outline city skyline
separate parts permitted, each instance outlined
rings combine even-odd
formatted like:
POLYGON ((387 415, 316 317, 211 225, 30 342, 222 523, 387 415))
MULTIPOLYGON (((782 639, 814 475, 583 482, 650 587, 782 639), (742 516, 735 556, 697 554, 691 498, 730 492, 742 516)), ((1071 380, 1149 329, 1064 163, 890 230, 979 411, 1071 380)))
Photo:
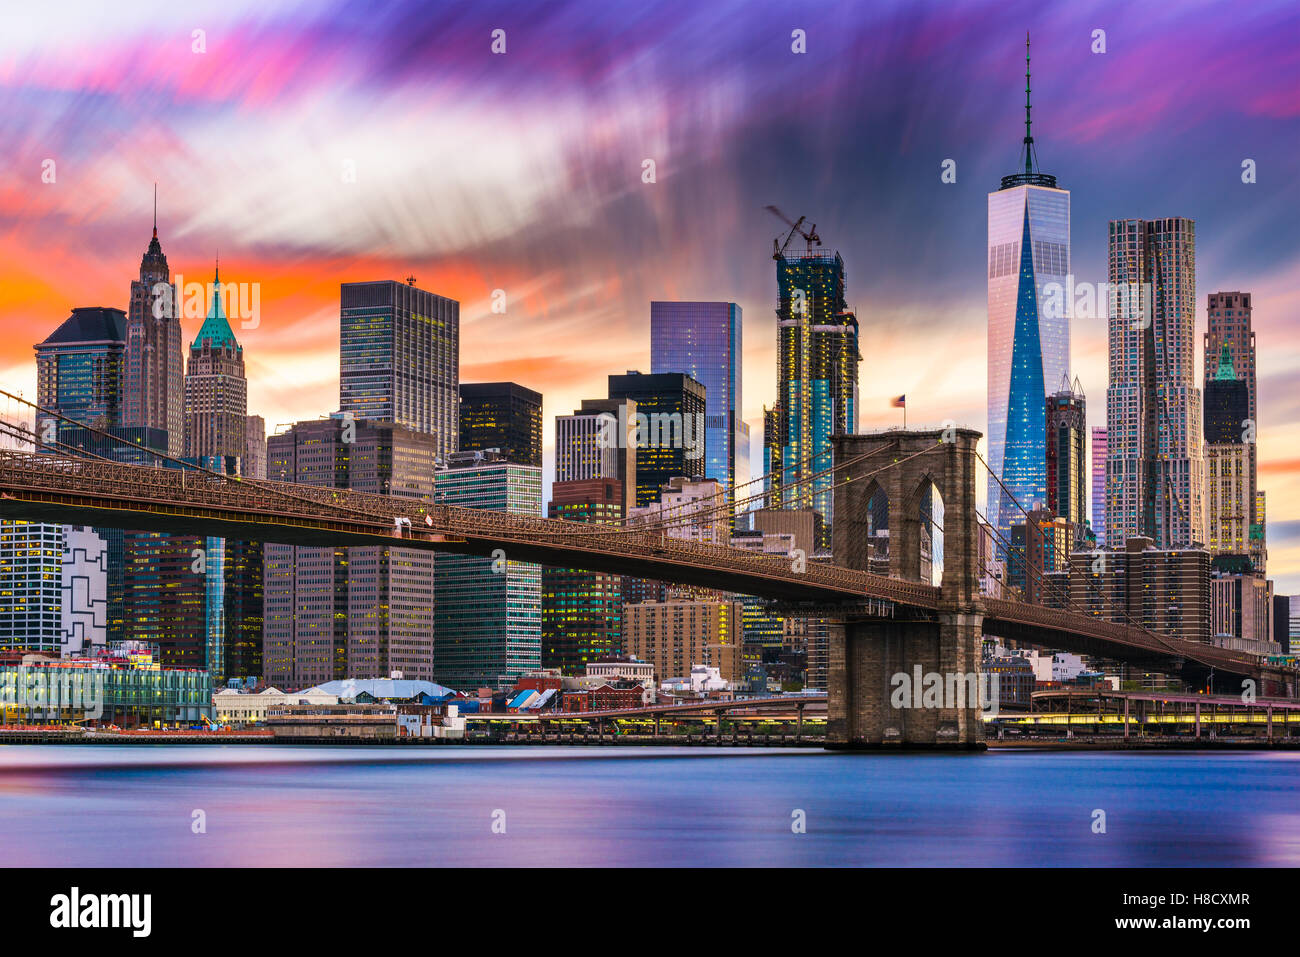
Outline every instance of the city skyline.
MULTIPOLYGON (((60 172, 45 194, 24 188, 0 208, 8 227, 2 308, 30 334, 7 348, 0 369, 7 385, 27 389, 34 380, 30 348, 78 306, 126 307, 119 278, 134 266, 152 216, 152 181, 159 180, 159 231, 174 271, 199 280, 219 245, 230 279, 262 284, 261 325, 234 330, 248 351, 251 410, 275 425, 334 412, 338 397, 336 313, 340 283, 419 276, 419 286, 462 303, 462 380, 511 380, 544 393, 546 420, 575 408, 610 373, 649 365, 649 303, 656 299, 735 300, 745 313, 746 406, 753 462, 762 439, 761 406, 771 402, 776 337, 769 241, 778 230, 761 207, 770 201, 813 219, 854 276, 850 300, 879 361, 862 363, 861 429, 896 425, 887 397, 905 393, 917 424, 951 419, 983 429, 983 198, 1016 159, 1021 36, 979 28, 977 8, 957 12, 940 28, 922 12, 887 10, 835 33, 836 20, 760 13, 714 41, 746 47, 730 75, 706 69, 699 39, 684 43, 688 73, 716 97, 717 115, 693 106, 669 116, 668 96, 685 88, 663 57, 697 20, 642 40, 650 60, 650 107, 623 91, 597 104, 577 102, 541 148, 573 161, 574 180, 526 187, 515 171, 449 169, 455 202, 445 207, 422 186, 442 229, 424 229, 393 202, 392 188, 420 182, 416 169, 396 170, 382 190, 357 157, 357 196, 348 197, 331 173, 311 181, 319 199, 346 204, 344 223, 368 210, 391 219, 384 234, 327 235, 308 217, 290 239, 280 203, 247 201, 284 171, 283 163, 259 174, 255 158, 234 164, 250 185, 231 191, 232 176, 195 151, 240 112, 240 140, 262 129, 260 117, 324 93, 325 80, 302 61, 271 54, 277 23, 211 11, 206 54, 191 54, 188 22, 101 24, 109 51, 178 43, 195 59, 116 80, 96 71, 105 53, 55 79, 51 70, 65 61, 50 39, 19 31, 4 50, 25 66, 4 83, 18 124, 38 100, 54 105, 83 85, 97 90, 95 106, 64 101, 64 110, 85 111, 91 131, 138 96, 165 103, 161 116, 143 123, 155 156, 132 150, 113 163, 71 159, 27 136, 7 172, 39 180, 40 158, 54 156, 60 172), (715 191, 721 175, 737 172, 736 149, 777 126, 799 131, 799 92, 761 118, 753 115, 766 87, 811 70, 864 129, 899 145, 860 170, 841 165, 854 136, 817 126, 823 153, 800 146, 715 191), (826 64, 828 55, 856 43, 881 80, 894 71, 926 84, 908 98, 905 121, 853 92, 854 70, 826 64), (915 267, 885 237, 910 210, 939 209, 953 228, 938 238, 911 223, 915 267), (223 27, 264 69, 231 63, 218 89, 199 89, 217 61, 223 27), (968 94, 922 66, 967 44, 959 74, 974 86, 968 94), (646 253, 635 269, 612 266, 624 247, 608 230, 628 224, 646 253), (611 123, 607 139, 576 155, 572 136, 598 119, 611 123), (561 269, 536 235, 545 221, 569 243, 561 269), (693 206, 721 222, 688 234, 683 214, 693 206), (517 208, 519 222, 496 223, 492 215, 530 195, 538 208, 517 208), (793 27, 809 32, 806 61, 788 50, 793 27), (579 199, 577 214, 553 219, 555 201, 565 195, 579 199), (903 186, 884 203, 871 186, 886 176, 903 186), (658 116, 661 146, 642 147, 641 131, 658 116), (945 261, 916 298, 917 270, 945 261), (657 183, 641 183, 642 159, 657 157, 657 183), (957 160, 957 183, 940 183, 941 161, 957 160), (687 148, 679 133, 707 127, 704 143, 687 148), (491 312, 491 293, 505 290, 507 313, 491 312), (984 104, 978 129, 967 106, 977 96, 984 104), (792 189, 789 176, 818 171, 792 189), (233 201, 206 202, 214 188, 233 201), (773 78, 756 75, 770 58, 773 78)), ((1209 15, 1195 21, 1109 10, 1087 19, 1057 12, 1047 18, 1024 9, 1034 37, 1041 162, 1068 183, 1074 196, 1073 245, 1079 279, 1105 280, 1105 221, 1134 216, 1185 216, 1198 222, 1197 334, 1205 332, 1205 296, 1229 288, 1253 293, 1260 355, 1260 486, 1270 492, 1270 571, 1281 591, 1294 590, 1300 562, 1295 520, 1300 462, 1286 452, 1300 435, 1286 382, 1300 364, 1295 345, 1297 234, 1281 213, 1294 189, 1281 148, 1297 114, 1283 83, 1258 66, 1293 13, 1266 7, 1249 27, 1209 15), (1155 83, 1134 105, 1124 91, 1174 50, 1176 42, 1241 67, 1221 69, 1217 86, 1155 83), (1194 175, 1161 176, 1181 145, 1212 127, 1242 142, 1214 158, 1221 189, 1206 188, 1210 164, 1201 148, 1194 175), (1146 135, 1153 120, 1167 124, 1143 168, 1118 168, 1110 148, 1146 135), (1107 28, 1110 51, 1090 53, 1092 20, 1107 28), (1259 163, 1259 183, 1241 184, 1239 164, 1246 155, 1259 163), (1069 74, 1091 68, 1086 85, 1069 74)), ((359 87, 379 104, 395 105, 432 78, 455 90, 481 80, 491 119, 506 116, 502 87, 536 71, 552 92, 583 86, 524 38, 538 35, 573 48, 578 4, 548 17, 489 7, 479 40, 468 25, 434 24, 458 53, 436 77, 414 63, 367 75, 363 61, 398 24, 396 15, 372 21, 366 42, 350 44, 344 67, 368 77, 359 87), (498 13, 511 38, 506 57, 489 60, 490 18, 498 13)), ((1089 396, 1089 425, 1104 422, 1105 321, 1075 322, 1076 369, 1089 396)), ((583 66, 594 75, 628 78, 628 69, 598 52, 583 66)), ((300 56, 338 43, 324 28, 301 39, 300 56)), ((324 143, 312 151, 312 163, 347 159, 324 143)), ((357 104, 333 100, 327 115, 344 118, 357 104)), ((608 24, 595 17, 589 39, 607 39, 608 24)), ((187 342, 198 322, 181 319, 187 342)))

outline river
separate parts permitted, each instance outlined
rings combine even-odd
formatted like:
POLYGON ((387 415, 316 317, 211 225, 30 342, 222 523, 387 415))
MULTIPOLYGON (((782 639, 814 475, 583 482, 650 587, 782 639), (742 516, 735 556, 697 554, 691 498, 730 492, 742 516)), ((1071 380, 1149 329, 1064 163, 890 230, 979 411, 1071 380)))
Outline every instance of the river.
POLYGON ((81 746, 0 746, 0 840, 9 866, 324 866, 615 865, 1295 866, 1300 864, 1300 753, 1018 751, 933 755, 857 755, 806 750, 610 747, 501 747, 81 746))

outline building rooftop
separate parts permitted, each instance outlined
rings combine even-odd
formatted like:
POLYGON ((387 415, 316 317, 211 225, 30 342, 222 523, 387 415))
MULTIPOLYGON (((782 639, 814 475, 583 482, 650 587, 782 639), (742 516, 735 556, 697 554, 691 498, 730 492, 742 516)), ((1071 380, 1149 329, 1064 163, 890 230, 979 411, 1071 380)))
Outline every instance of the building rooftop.
POLYGON ((111 307, 78 307, 73 309, 72 314, 39 346, 62 344, 100 342, 125 342, 126 317, 124 311, 111 307))

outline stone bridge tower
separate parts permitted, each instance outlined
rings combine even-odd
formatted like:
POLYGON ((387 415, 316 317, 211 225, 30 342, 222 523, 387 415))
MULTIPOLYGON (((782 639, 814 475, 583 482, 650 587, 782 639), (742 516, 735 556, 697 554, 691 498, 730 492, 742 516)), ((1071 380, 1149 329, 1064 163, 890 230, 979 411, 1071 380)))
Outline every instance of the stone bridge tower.
POLYGON ((955 428, 939 431, 893 431, 835 437, 834 563, 841 566, 932 585, 940 575, 936 568, 923 580, 925 552, 941 553, 940 608, 936 611, 898 607, 893 618, 847 617, 830 628, 828 747, 983 748, 983 729, 979 696, 983 609, 979 585, 979 533, 975 499, 978 431, 955 428))

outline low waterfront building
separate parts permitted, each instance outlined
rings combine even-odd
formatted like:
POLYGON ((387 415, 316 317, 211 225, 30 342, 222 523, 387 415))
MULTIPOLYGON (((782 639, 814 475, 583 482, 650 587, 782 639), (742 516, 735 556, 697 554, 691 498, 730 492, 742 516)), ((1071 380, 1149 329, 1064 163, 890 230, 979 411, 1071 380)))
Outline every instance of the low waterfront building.
POLYGON ((326 682, 295 693, 294 698, 309 695, 333 695, 341 702, 356 701, 365 696, 373 701, 398 702, 409 701, 423 695, 438 699, 454 696, 456 692, 452 689, 435 682, 419 679, 406 679, 399 677, 363 679, 343 679, 326 682))
POLYGON ((666 694, 673 697, 708 697, 731 690, 731 683, 722 676, 718 668, 705 665, 694 665, 687 675, 668 678, 661 684, 661 690, 666 694))
POLYGON ((36 654, 13 655, 0 662, 0 699, 4 724, 78 724, 88 726, 115 725, 122 728, 186 726, 212 717, 211 678, 205 670, 162 668, 158 646, 138 641, 111 642, 82 657, 57 658, 36 654))
POLYGON ((638 683, 627 681, 616 681, 612 683, 603 683, 596 688, 567 690, 563 691, 562 710, 567 713, 629 709, 640 708, 643 704, 645 689, 638 683))
POLYGON ((1010 706, 1015 707, 1029 707, 1036 682, 1034 667, 1027 659, 1018 655, 1008 655, 985 659, 981 669, 990 682, 997 681, 997 694, 996 701, 999 708, 1010 706))
POLYGON ((401 704, 396 706, 396 717, 399 737, 460 739, 465 736, 466 722, 459 703, 446 702, 439 704, 401 704))
POLYGON ((267 722, 275 738, 343 738, 388 739, 397 737, 397 706, 380 704, 338 704, 329 705, 312 704, 304 705, 283 705, 269 708, 267 722))
POLYGON ((235 725, 260 724, 265 723, 270 708, 293 704, 318 705, 338 704, 339 696, 311 690, 287 693, 271 687, 263 690, 252 692, 234 688, 226 688, 212 695, 213 716, 217 723, 235 725))

